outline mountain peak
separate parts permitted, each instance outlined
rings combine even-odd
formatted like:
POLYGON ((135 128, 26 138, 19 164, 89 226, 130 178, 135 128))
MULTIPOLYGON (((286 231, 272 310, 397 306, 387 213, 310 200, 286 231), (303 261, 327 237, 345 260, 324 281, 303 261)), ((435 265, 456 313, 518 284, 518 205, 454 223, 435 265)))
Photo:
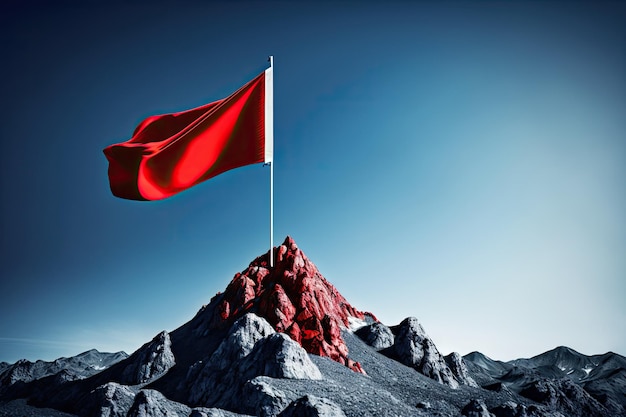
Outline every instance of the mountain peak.
POLYGON ((366 315, 377 321, 372 314, 359 311, 352 307, 333 285, 324 278, 316 267, 299 248, 292 237, 287 236, 282 244, 274 249, 274 267, 269 269, 269 252, 256 258, 244 271, 236 274, 223 293, 217 295, 204 310, 209 315, 210 327, 225 328, 231 325, 246 313, 254 313, 266 319, 277 331, 288 335, 308 352, 321 356, 326 356, 358 372, 364 372, 360 365, 348 358, 348 349, 341 335, 341 328, 349 328, 351 318, 364 320, 366 315))

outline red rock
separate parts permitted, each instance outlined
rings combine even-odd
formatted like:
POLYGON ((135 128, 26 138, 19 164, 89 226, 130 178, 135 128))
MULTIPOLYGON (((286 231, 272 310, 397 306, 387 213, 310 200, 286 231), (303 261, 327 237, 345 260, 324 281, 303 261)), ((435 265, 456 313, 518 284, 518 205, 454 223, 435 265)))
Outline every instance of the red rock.
POLYGON ((301 344, 301 331, 299 326, 297 322, 294 322, 286 332, 291 338, 292 339, 300 344, 301 344))
POLYGON ((245 314, 251 312, 263 317, 279 332, 284 332, 301 345, 307 352, 327 357, 345 365, 356 372, 365 373, 360 364, 348 358, 348 349, 341 335, 341 328, 348 328, 348 316, 364 319, 365 313, 352 307, 336 288, 321 275, 317 268, 298 247, 289 235, 282 244, 274 250, 275 260, 274 268, 268 269, 269 253, 257 258, 242 273, 237 273, 222 295, 214 298, 205 310, 214 314, 207 320, 213 326, 225 328, 245 314))
POLYGON ((219 312, 220 318, 223 320, 227 320, 230 314, 230 307, 228 301, 225 300, 220 303, 219 312))
POLYGON ((348 359, 348 362, 347 366, 357 372, 367 375, 365 371, 359 362, 351 361, 353 360, 348 359))

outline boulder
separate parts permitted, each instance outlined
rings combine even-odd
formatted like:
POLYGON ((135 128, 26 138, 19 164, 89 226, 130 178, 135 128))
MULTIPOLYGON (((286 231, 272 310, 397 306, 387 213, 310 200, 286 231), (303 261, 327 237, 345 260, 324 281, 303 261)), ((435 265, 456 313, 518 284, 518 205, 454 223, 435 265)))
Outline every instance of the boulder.
POLYGON ((289 406, 278 415, 280 417, 345 417, 345 414, 339 406, 333 402, 325 398, 322 398, 311 395, 306 395, 290 403, 289 406))
POLYGON ((218 369, 224 369, 235 361, 244 357, 250 353, 257 342, 267 336, 276 332, 269 323, 265 320, 252 313, 248 313, 234 323, 230 330, 228 335, 218 348, 212 355, 211 362, 218 369))
POLYGON ((368 344, 377 350, 381 350, 389 347, 394 344, 394 336, 390 328, 379 322, 375 322, 369 325, 364 326, 356 330, 355 334, 368 344))
POLYGON ((317 366, 313 363, 304 349, 285 334, 275 333, 259 341, 249 355, 240 362, 238 369, 244 375, 256 376, 263 375, 278 378, 301 379, 318 380, 322 379, 322 375, 317 366))
POLYGON ((83 414, 95 417, 126 417, 129 410, 134 402, 135 392, 129 387, 112 382, 110 382, 97 388, 90 394, 89 405, 87 410, 83 414))
POLYGON ((183 404, 177 403, 169 400, 156 390, 145 389, 147 390, 142 390, 135 396, 135 400, 126 417, 188 417, 191 412, 190 408, 183 404))
POLYGON ((273 387, 266 381, 267 377, 256 377, 244 385, 242 400, 246 402, 247 409, 253 411, 255 416, 262 417, 269 417, 277 415, 289 405, 290 401, 286 394, 282 391, 273 387))
POLYGON ((472 399, 462 410, 462 415, 468 417, 494 417, 494 415, 488 410, 486 405, 483 400, 472 399))

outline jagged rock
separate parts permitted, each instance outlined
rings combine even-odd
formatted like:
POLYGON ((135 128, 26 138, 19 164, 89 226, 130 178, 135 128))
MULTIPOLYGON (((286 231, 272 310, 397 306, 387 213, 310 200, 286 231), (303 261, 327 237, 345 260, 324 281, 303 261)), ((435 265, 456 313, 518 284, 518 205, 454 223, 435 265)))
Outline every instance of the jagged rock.
POLYGON ((477 388, 479 386, 475 381, 470 375, 465 363, 461 355, 456 352, 452 352, 452 353, 444 357, 446 363, 458 382, 463 385, 465 385, 477 388))
POLYGON ((532 400, 545 405, 551 409, 562 410, 571 416, 590 417, 599 417, 609 415, 608 410, 603 406, 582 388, 568 379, 554 380, 542 379, 531 383, 519 393, 532 400))
POLYGON ((243 399, 246 403, 246 407, 254 412, 257 417, 268 417, 277 415, 289 405, 290 401, 284 392, 273 387, 266 381, 266 377, 257 377, 246 383, 243 390, 243 399))
POLYGON ((248 314, 231 327, 231 331, 219 348, 205 364, 199 364, 190 373, 186 388, 189 392, 189 403, 195 405, 228 408, 236 407, 247 412, 256 408, 256 404, 242 403, 240 400, 244 385, 257 376, 266 376, 278 378, 305 379, 322 380, 322 374, 303 348, 285 334, 275 333, 264 319, 252 314, 248 314), (249 345, 253 340, 257 340, 251 350, 249 345), (264 333, 271 333, 264 337, 264 333), (243 349, 241 343, 246 344, 243 349))
POLYGON ((191 413, 191 409, 185 405, 171 401, 166 398, 159 391, 147 389, 141 391, 135 396, 135 400, 126 417, 187 417, 191 413))
POLYGON ((202 400, 204 393, 212 389, 212 385, 224 377, 237 361, 248 355, 259 340, 275 332, 269 323, 264 319, 252 313, 248 313, 234 323, 231 327, 228 334, 208 360, 209 361, 196 363, 189 371, 186 379, 178 389, 183 390, 189 390, 190 401, 194 404, 207 404, 206 400, 202 400))
POLYGON ((276 332, 269 323, 265 320, 252 313, 248 313, 234 323, 230 330, 227 337, 213 354, 211 359, 211 363, 216 365, 217 369, 224 369, 235 361, 244 357, 250 353, 257 342, 267 336, 276 332))
POLYGON ((369 345, 378 350, 388 348, 394 344, 394 336, 390 328, 379 322, 376 322, 360 328, 354 333, 369 345))
POLYGON ((458 388, 459 384, 452 372, 448 367, 443 357, 438 351, 431 339, 427 336, 423 328, 416 318, 409 317, 393 328, 395 336, 394 345, 383 353, 390 353, 392 357, 398 360, 402 363, 415 369, 419 372, 428 377, 453 388, 458 388))
POLYGON ((129 387, 111 382, 97 388, 91 393, 87 408, 83 413, 95 417, 126 417, 129 410, 134 402, 135 394, 129 387))
POLYGON ((473 399, 462 409, 462 415, 468 417, 494 417, 494 415, 488 410, 486 405, 483 400, 473 399))
MULTIPOLYGON (((339 292, 319 272, 316 267, 298 247, 290 236, 274 251, 275 259, 274 268, 269 269, 269 253, 259 257, 252 262, 247 269, 236 275, 223 293, 216 297, 199 313, 198 324, 194 331, 200 335, 207 334, 211 328, 226 328, 246 313, 254 313, 266 319, 276 331, 287 334, 304 348, 307 352, 328 357, 358 372, 364 372, 359 363, 349 360, 347 347, 341 335, 341 328, 348 328, 350 316, 363 320, 366 314, 351 306, 339 292)), ((374 319, 374 315, 367 314, 374 319)))
POLYGON ((169 369, 175 365, 175 359, 171 349, 171 340, 168 332, 162 331, 149 342, 144 345, 129 358, 128 363, 121 376, 121 380, 124 384, 133 385, 145 383, 153 381, 165 374, 169 369))
POLYGON ((294 401, 284 410, 277 416, 282 417, 345 417, 345 414, 339 406, 333 402, 325 398, 322 398, 311 395, 306 395, 294 401))

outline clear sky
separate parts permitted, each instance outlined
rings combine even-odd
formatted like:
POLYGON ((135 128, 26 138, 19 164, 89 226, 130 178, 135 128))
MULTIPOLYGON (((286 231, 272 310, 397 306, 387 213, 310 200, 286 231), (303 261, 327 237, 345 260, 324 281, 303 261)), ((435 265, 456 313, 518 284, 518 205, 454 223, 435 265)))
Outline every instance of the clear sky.
POLYGON ((623 3, 525 2, 304 2, 248 3, 68 1, 52 8, 16 2, 0 11, 1 91, 1 204, 0 361, 52 359, 91 349, 132 352, 162 330, 173 330, 187 321, 254 258, 268 250, 269 169, 256 165, 233 170, 163 202, 137 202, 111 196, 103 147, 129 139, 136 125, 149 115, 183 110, 225 97, 266 68, 268 54, 275 57, 275 245, 290 234, 320 270, 356 308, 371 311, 385 324, 396 324, 408 316, 417 316, 442 353, 480 351, 497 360, 529 357, 563 344, 586 354, 626 351, 626 8, 623 3))

